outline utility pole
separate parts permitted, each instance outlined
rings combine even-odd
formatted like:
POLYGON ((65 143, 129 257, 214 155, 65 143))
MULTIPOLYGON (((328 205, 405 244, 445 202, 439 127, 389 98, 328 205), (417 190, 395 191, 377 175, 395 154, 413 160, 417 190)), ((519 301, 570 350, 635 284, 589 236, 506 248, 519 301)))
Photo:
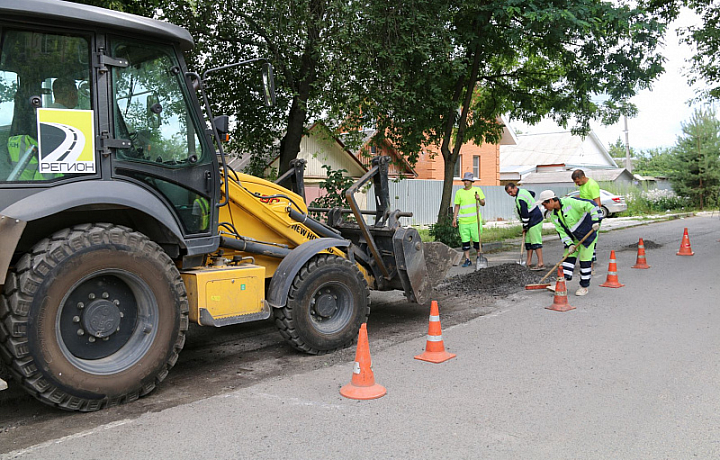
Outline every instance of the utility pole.
POLYGON ((626 158, 626 169, 630 172, 632 173, 632 166, 630 154, 629 139, 628 130, 627 117, 628 116, 624 115, 624 132, 625 136, 626 158))

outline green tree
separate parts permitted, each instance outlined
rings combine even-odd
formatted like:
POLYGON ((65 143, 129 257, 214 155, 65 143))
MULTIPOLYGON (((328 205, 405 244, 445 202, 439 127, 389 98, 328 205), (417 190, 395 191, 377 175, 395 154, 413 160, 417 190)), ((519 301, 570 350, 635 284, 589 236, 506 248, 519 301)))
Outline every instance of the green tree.
POLYGON ((672 148, 655 148, 642 151, 635 159, 634 168, 633 172, 641 175, 652 176, 657 176, 668 177, 674 170, 674 153, 672 148))
MULTIPOLYGON (((614 144, 609 145, 608 152, 612 158, 625 158, 627 153, 625 143, 618 137, 614 144)), ((635 149, 631 145, 630 149, 630 158, 637 158, 638 154, 635 149)))
POLYGON ((717 99, 720 95, 720 43, 720 5, 716 2, 708 0, 685 0, 680 3, 690 8, 701 17, 701 24, 684 29, 680 32, 684 42, 690 44, 695 51, 690 60, 689 84, 695 84, 701 82, 705 84, 698 92, 699 99, 717 99))
POLYGON ((656 50, 665 28, 664 23, 651 17, 642 9, 593 0, 582 0, 570 3, 552 0, 508 1, 421 0, 410 3, 369 1, 355 36, 360 37, 354 48, 353 63, 368 70, 366 74, 356 74, 357 106, 353 112, 358 125, 376 125, 380 133, 392 138, 411 161, 425 143, 439 146, 445 166, 444 188, 440 207, 441 213, 450 205, 454 167, 463 143, 497 142, 502 133, 502 125, 496 121, 502 114, 534 124, 547 115, 565 127, 571 119, 576 119, 575 133, 587 133, 590 120, 598 119, 608 123, 616 121, 621 114, 633 115, 636 109, 625 102, 662 72, 662 60, 656 50), (599 94, 606 95, 604 103, 596 103, 593 98, 599 94), (383 51, 367 46, 372 43, 383 51))
POLYGON ((720 188, 720 123, 713 109, 696 109, 690 119, 682 125, 683 134, 678 138, 672 163, 673 170, 669 177, 674 189, 679 195, 689 197, 694 205, 698 206, 702 210, 706 204, 716 204, 720 188))

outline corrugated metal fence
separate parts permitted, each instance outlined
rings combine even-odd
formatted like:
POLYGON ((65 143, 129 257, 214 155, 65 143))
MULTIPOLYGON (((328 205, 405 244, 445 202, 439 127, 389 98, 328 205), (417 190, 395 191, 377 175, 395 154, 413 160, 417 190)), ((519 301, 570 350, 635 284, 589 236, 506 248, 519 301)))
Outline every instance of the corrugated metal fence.
MULTIPOLYGON (((436 222, 441 199, 443 182, 438 180, 404 180, 397 182, 390 182, 389 186, 390 192, 390 209, 399 209, 403 211, 409 211, 413 213, 413 218, 402 218, 403 225, 430 225, 436 222)), ((508 220, 517 220, 514 205, 514 199, 505 193, 504 186, 480 186, 486 198, 486 205, 480 208, 483 220, 487 221, 508 220)), ((561 196, 575 189, 575 187, 558 187, 552 188, 555 193, 561 196)), ((373 199, 374 193, 372 186, 368 192, 368 203, 369 209, 375 209, 373 199)), ((539 195, 541 191, 548 187, 522 187, 532 191, 539 195)), ((453 186, 453 198, 456 191, 463 186, 453 186)))

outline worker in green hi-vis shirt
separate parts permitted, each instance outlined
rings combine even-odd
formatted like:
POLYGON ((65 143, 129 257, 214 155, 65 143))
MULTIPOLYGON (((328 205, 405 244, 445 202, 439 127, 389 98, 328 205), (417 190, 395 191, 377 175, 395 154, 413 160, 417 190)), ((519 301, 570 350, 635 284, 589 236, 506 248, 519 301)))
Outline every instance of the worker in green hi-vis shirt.
MULTIPOLYGON (((579 169, 572 172, 571 178, 579 190, 579 198, 590 200, 595 202, 599 209, 601 207, 600 188, 597 182, 593 179, 586 176, 583 170, 579 169)), ((599 231, 598 233, 594 250, 591 269, 594 274, 594 265, 597 258, 596 256, 597 252, 597 242, 599 238, 599 231)))
POLYGON ((478 220, 477 203, 481 206, 485 206, 485 196, 482 190, 478 187, 473 187, 474 178, 472 172, 466 172, 462 179, 464 187, 456 192, 454 200, 454 212, 452 225, 459 228, 465 260, 462 266, 467 267, 471 265, 469 253, 472 243, 477 252, 479 258, 480 242, 480 232, 483 226, 478 224, 478 220))

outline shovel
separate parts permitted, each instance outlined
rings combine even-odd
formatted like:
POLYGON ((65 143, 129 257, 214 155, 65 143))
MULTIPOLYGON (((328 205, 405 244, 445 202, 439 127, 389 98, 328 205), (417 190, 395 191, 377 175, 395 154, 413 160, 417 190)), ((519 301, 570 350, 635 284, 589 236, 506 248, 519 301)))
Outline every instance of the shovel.
POLYGON ((548 272, 538 283, 534 284, 529 284, 525 286, 525 290, 533 290, 544 289, 552 284, 550 283, 543 283, 548 276, 557 270, 557 269, 566 259, 579 250, 580 246, 590 235, 594 233, 594 230, 587 233, 578 243, 576 247, 575 251, 564 256, 556 265, 551 268, 548 272))
POLYGON ((479 247, 476 264, 476 271, 481 269, 488 268, 488 260, 484 257, 482 248, 481 235, 481 224, 479 208, 479 204, 477 200, 477 193, 476 196, 476 210, 478 231, 479 247))
POLYGON ((527 231, 523 230, 521 239, 520 248, 519 258, 517 264, 521 265, 522 266, 526 265, 524 261, 523 260, 524 248, 526 232, 527 231))

